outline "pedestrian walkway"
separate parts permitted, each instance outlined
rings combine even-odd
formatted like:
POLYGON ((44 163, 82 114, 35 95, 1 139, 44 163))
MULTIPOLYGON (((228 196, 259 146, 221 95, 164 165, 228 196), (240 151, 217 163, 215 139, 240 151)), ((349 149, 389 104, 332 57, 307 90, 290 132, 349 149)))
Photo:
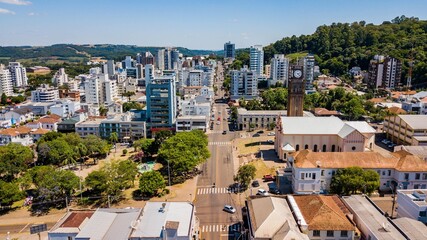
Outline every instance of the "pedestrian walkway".
POLYGON ((232 193, 233 191, 233 189, 231 189, 223 187, 221 188, 222 187, 217 188, 210 187, 208 188, 201 188, 197 189, 197 195, 212 194, 223 194, 232 193))
POLYGON ((221 130, 211 130, 210 129, 209 134, 216 134, 223 133, 223 131, 221 130))
POLYGON ((217 225, 204 225, 200 227, 202 232, 240 232, 241 230, 241 224, 227 225, 215 224, 217 225))
POLYGON ((224 146, 231 145, 231 142, 209 142, 210 143, 207 145, 213 146, 211 145, 224 146))

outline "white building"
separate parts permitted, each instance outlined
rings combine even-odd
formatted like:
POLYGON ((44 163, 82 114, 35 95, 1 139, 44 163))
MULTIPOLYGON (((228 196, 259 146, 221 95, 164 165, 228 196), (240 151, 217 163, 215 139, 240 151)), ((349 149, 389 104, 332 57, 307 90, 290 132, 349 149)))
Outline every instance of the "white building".
POLYGON ((285 58, 284 54, 275 54, 273 58, 271 59, 270 68, 270 75, 271 81, 270 85, 274 85, 278 82, 282 83, 284 87, 288 87, 288 83, 289 65, 289 59, 285 58))
POLYGON ((91 75, 84 83, 85 95, 86 99, 86 103, 95 104, 104 104, 104 103, 108 104, 113 102, 117 99, 118 95, 118 91, 116 81, 109 79, 107 74, 98 74, 96 75, 91 75))
POLYGON ((230 87, 230 94, 232 99, 238 99, 242 97, 246 98, 247 99, 253 98, 258 96, 258 82, 257 75, 252 71, 247 69, 247 68, 243 68, 239 71, 235 70, 230 71, 231 80, 230 87))
POLYGON ((6 69, 3 64, 0 64, 0 95, 4 94, 3 93, 7 96, 9 96, 13 94, 12 81, 11 75, 9 69, 6 69))
POLYGON ((180 104, 181 114, 185 116, 195 116, 199 115, 204 116, 209 116, 209 115, 211 111, 211 103, 207 101, 201 101, 203 97, 196 97, 192 96, 190 99, 186 100, 180 100, 179 102, 180 104))
POLYGON ((55 114, 63 118, 71 116, 77 111, 81 109, 81 107, 80 102, 73 101, 69 100, 61 100, 63 101, 59 101, 56 105, 50 107, 50 112, 53 114, 55 114))
POLYGON ((31 91, 31 101, 34 102, 50 102, 55 101, 59 99, 59 90, 53 87, 49 87, 48 85, 43 85, 33 91, 31 91))
POLYGON ((373 147, 375 139, 375 134, 376 130, 369 126, 366 122, 360 121, 351 121, 345 122, 336 117, 279 117, 275 133, 276 133, 275 149, 280 159, 285 160, 290 153, 305 149, 309 149, 315 152, 358 152, 371 151, 373 147))
POLYGON ((196 130, 200 130, 204 132, 207 130, 209 122, 209 116, 201 115, 197 115, 199 116, 178 116, 176 120, 176 131, 178 132, 196 130))
POLYGON ((259 74, 263 74, 264 64, 264 54, 262 45, 256 45, 250 47, 250 70, 254 72, 254 74, 261 75, 259 74))
POLYGON ((58 87, 63 85, 67 83, 68 83, 68 74, 65 73, 65 69, 64 68, 60 68, 55 74, 52 79, 52 83, 56 86, 58 87))
POLYGON ((303 67, 305 82, 306 80, 306 88, 311 89, 313 85, 314 77, 315 64, 315 60, 314 55, 309 54, 303 58, 304 69, 303 67))
POLYGON ((237 120, 238 128, 239 130, 260 129, 273 129, 277 121, 276 121, 279 115, 286 115, 287 111, 285 110, 267 110, 269 111, 261 110, 251 110, 249 111, 243 108, 238 108, 238 113, 237 120))
POLYGON ((294 194, 303 194, 324 193, 329 191, 331 181, 337 170, 354 166, 358 166, 364 169, 370 169, 376 171, 380 177, 380 190, 387 191, 395 187, 400 187, 404 189, 417 188, 427 188, 427 162, 414 155, 404 151, 395 152, 386 157, 376 152, 313 152, 310 150, 301 150, 288 158, 287 166, 292 169, 292 186, 294 194))
POLYGON ((187 86, 202 86, 202 77, 203 71, 201 70, 193 70, 189 72, 188 82, 187 86))
POLYGON ((22 66, 21 65, 19 62, 10 62, 8 67, 11 75, 12 81, 14 87, 24 87, 28 85, 28 78, 26 74, 26 68, 22 66))
POLYGON ((384 131, 388 139, 389 139, 395 143, 404 145, 421 146, 427 146, 427 115, 399 115, 395 116, 389 116, 384 119, 383 133, 384 131))
MULTIPOLYGON (((427 222, 427 190, 424 184, 424 188, 420 189, 402 190, 397 190, 397 204, 398 206, 397 211, 398 217, 406 217, 420 221, 426 224, 427 222)), ((424 174, 419 174, 420 179, 427 180, 427 173, 422 173, 424 174)))
POLYGON ((101 136, 100 135, 100 126, 101 122, 105 119, 99 118, 91 118, 84 121, 77 123, 76 122, 75 130, 78 135, 83 138, 88 136, 89 135, 101 136))
POLYGON ((25 126, 20 126, 16 128, 12 128, 2 129, 0 131, 0 146, 4 146, 9 144, 10 143, 15 143, 20 144, 26 146, 33 144, 33 139, 31 135, 30 136, 31 130, 31 129, 25 126))

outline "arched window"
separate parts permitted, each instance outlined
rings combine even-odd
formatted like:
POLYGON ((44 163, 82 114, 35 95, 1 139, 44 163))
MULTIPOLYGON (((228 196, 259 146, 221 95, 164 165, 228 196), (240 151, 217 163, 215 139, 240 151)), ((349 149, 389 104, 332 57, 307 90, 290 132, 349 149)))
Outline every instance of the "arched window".
POLYGON ((331 152, 335 152, 335 145, 332 145, 331 152))
POLYGON ((304 149, 308 149, 308 145, 306 144, 304 149))
POLYGON ((299 144, 297 144, 295 150, 298 151, 299 151, 299 144))
POLYGON ((318 151, 317 147, 317 143, 316 145, 315 143, 313 151, 316 152, 318 151))
POLYGON ((325 152, 326 152, 326 145, 324 144, 322 148, 322 151, 325 152))

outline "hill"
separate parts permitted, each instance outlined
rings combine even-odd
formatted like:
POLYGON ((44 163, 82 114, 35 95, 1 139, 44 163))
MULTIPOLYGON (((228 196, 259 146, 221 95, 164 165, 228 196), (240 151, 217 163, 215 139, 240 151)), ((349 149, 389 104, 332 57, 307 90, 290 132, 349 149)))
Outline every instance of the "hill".
MULTIPOLYGON (((138 53, 149 51, 155 54, 160 47, 147 47, 131 45, 119 45, 105 44, 87 45, 65 44, 57 44, 50 46, 44 46, 40 47, 34 46, 4 47, 0 47, 0 62, 20 60, 32 60, 35 62, 49 59, 62 60, 70 62, 79 62, 87 60, 90 57, 103 57, 106 59, 122 60, 127 55, 135 56, 138 53)), ((176 48, 185 56, 189 56, 213 54, 219 54, 221 51, 201 50, 195 50, 179 47, 176 48)))
POLYGON ((265 62, 268 62, 276 53, 289 54, 304 52, 308 52, 316 55, 316 59, 322 70, 327 68, 331 74, 338 75, 346 74, 349 69, 354 66, 359 66, 363 69, 368 70, 369 61, 376 54, 386 55, 397 58, 403 61, 402 83, 406 81, 411 56, 415 59, 412 79, 414 84, 427 84, 427 21, 413 17, 409 18, 402 16, 389 21, 384 21, 381 25, 367 24, 363 21, 350 23, 334 23, 329 26, 319 26, 313 34, 309 35, 286 37, 274 43, 264 47, 265 62))

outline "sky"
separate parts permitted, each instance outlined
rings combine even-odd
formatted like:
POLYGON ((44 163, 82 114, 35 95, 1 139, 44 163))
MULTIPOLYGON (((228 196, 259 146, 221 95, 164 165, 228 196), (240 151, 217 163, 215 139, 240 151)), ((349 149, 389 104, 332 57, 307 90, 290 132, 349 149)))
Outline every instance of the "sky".
POLYGON ((423 20, 427 20, 427 0, 421 0, 266 0, 134 0, 0 0, 0 46, 21 46, 25 45, 42 46, 62 43, 85 44, 122 44, 144 46, 155 46, 186 47, 192 49, 221 50, 225 42, 230 41, 236 44, 236 48, 245 48, 256 44, 267 45, 283 38, 294 35, 311 34, 321 25, 329 25, 334 22, 352 22, 364 20, 368 23, 380 24, 384 21, 389 21, 397 16, 417 17, 423 20))

